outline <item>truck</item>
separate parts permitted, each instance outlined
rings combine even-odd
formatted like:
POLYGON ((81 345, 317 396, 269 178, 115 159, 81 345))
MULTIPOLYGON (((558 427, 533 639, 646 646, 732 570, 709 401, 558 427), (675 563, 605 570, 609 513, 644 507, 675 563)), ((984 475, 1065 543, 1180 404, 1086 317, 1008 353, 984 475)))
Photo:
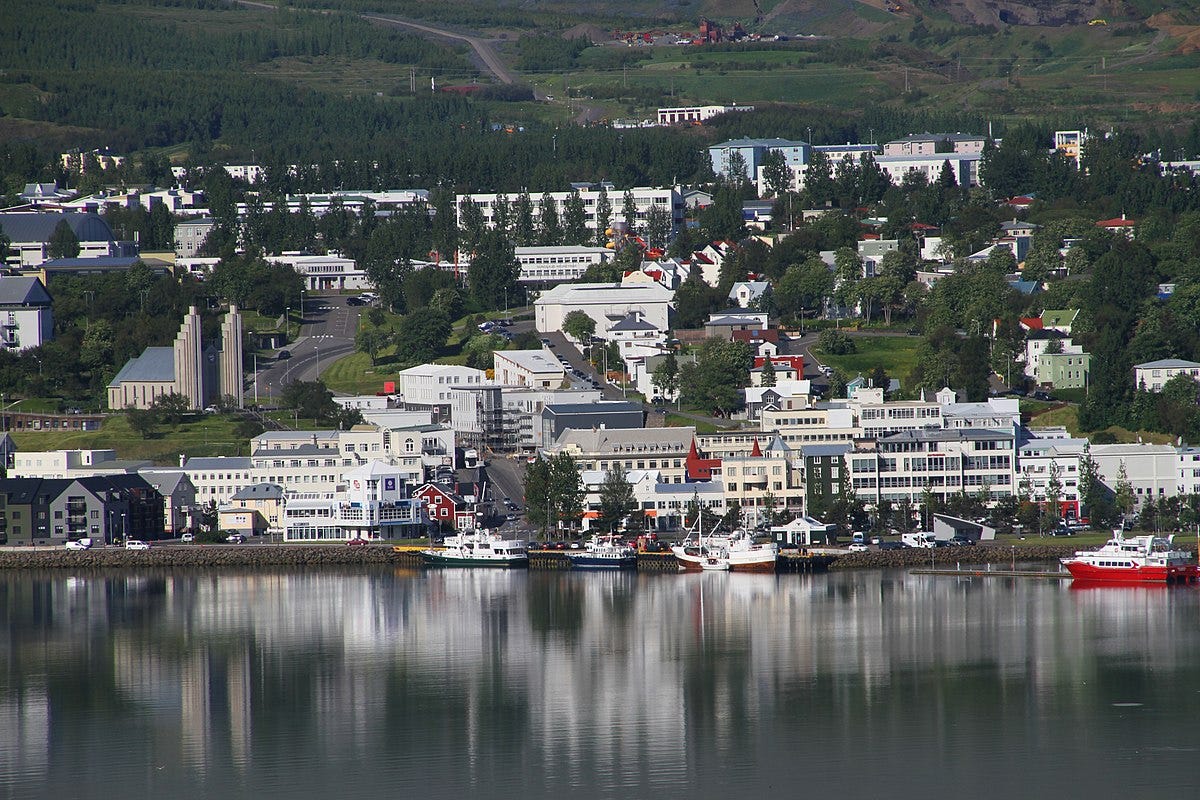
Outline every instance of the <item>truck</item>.
POLYGON ((916 533, 902 533, 901 540, 906 547, 919 548, 934 548, 938 545, 934 533, 924 532, 918 532, 916 533))

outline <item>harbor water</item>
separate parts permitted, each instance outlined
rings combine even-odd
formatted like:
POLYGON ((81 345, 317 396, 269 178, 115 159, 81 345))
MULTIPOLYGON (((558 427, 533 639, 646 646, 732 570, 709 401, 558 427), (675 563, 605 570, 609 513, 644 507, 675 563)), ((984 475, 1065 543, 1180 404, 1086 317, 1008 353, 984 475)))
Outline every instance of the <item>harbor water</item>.
POLYGON ((584 573, 449 569, 425 571, 384 568, 255 571, 1 572, 0 798, 707 798, 758 797, 943 798, 1186 797, 1200 784, 1200 591, 1194 587, 1073 588, 1069 582, 932 576, 888 569, 801 575, 584 573))

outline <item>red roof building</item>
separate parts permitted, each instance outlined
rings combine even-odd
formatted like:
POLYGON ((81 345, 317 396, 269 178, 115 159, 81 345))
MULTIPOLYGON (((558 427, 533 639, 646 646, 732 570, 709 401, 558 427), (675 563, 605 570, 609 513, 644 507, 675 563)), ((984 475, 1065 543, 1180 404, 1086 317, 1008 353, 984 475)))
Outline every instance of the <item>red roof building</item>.
POLYGON ((712 479, 713 469, 719 469, 721 465, 721 459, 708 459, 702 457, 693 438, 685 464, 687 481, 707 481, 712 479))

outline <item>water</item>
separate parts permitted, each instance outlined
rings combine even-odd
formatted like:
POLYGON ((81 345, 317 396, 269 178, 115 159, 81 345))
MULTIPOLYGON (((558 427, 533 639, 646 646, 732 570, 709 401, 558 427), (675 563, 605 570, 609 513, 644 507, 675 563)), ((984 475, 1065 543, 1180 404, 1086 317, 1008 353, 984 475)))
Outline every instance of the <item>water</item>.
POLYGON ((391 570, 149 573, 0 573, 0 798, 715 798, 784 796, 1036 798, 1192 796, 1200 748, 1195 736, 1200 701, 1199 592, 1194 588, 1071 589, 1068 583, 942 578, 873 571, 816 576, 576 574, 447 569, 427 573, 391 570))

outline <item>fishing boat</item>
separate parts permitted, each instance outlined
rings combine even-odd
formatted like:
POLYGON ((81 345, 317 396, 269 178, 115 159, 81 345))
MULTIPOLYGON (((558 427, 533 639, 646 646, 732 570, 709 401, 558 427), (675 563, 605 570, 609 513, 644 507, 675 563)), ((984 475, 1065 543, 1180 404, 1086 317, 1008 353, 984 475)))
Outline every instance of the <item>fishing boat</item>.
POLYGON ((579 569, 612 569, 635 568, 637 561, 635 548, 616 542, 613 535, 603 537, 595 536, 586 543, 583 550, 568 553, 568 557, 573 567, 579 569))
POLYGON ((1078 551, 1071 557, 1060 560, 1075 580, 1099 583, 1195 583, 1198 577, 1197 563, 1191 554, 1186 551, 1173 549, 1173 537, 1146 536, 1124 537, 1120 529, 1113 531, 1113 536, 1103 547, 1093 551, 1078 551))
POLYGON ((726 569, 736 572, 754 572, 771 573, 775 571, 778 557, 778 547, 774 542, 763 543, 755 542, 749 531, 739 530, 727 535, 710 534, 706 536, 698 536, 694 543, 690 538, 671 548, 680 567, 686 571, 697 571, 716 568, 708 562, 711 558, 728 563, 726 569))
POLYGON ((729 571, 731 567, 729 559, 726 557, 711 555, 701 561, 700 568, 703 571, 729 571))
POLYGON ((505 539, 493 531, 483 529, 445 538, 444 548, 432 548, 420 551, 423 561, 427 566, 510 567, 524 567, 528 565, 528 556, 526 544, 523 540, 505 539))

